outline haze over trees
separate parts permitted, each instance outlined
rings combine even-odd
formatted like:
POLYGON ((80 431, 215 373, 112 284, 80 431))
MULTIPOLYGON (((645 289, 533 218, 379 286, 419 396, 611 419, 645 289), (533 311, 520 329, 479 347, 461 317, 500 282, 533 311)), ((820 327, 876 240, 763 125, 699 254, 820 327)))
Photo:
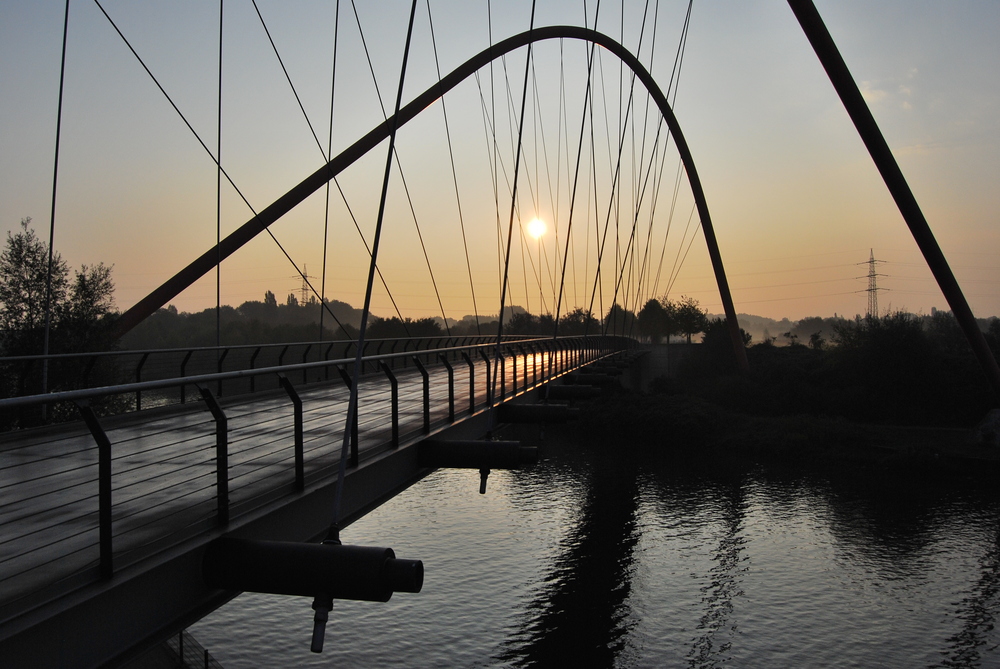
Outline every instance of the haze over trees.
MULTIPOLYGON (((272 291, 267 291, 262 301, 247 301, 237 307, 222 306, 220 316, 222 345, 261 344, 356 338, 362 311, 342 301, 328 300, 326 305, 333 314, 325 313, 322 336, 319 327, 319 301, 313 298, 303 304, 293 293, 280 304, 272 291)), ((195 313, 180 312, 171 305, 159 310, 125 336, 121 345, 129 349, 176 348, 216 345, 216 317, 214 307, 195 313)), ((467 315, 460 320, 448 319, 447 327, 440 317, 409 318, 370 316, 366 337, 371 338, 495 335, 498 327, 497 314, 483 316, 467 315)), ((602 334, 605 324, 610 334, 635 334, 635 315, 629 310, 613 305, 603 321, 579 307, 559 317, 558 335, 602 334)), ((556 331, 552 314, 533 315, 517 305, 505 308, 503 334, 550 336, 556 331)))
MULTIPOLYGON (((324 314, 322 337, 319 328, 320 310, 319 301, 313 298, 303 303, 291 292, 281 304, 272 291, 266 291, 262 300, 247 301, 236 307, 222 305, 219 315, 220 338, 223 345, 261 344, 353 338, 360 323, 361 310, 339 300, 327 300, 328 312, 324 314)), ((216 344, 216 311, 214 307, 196 313, 180 312, 172 304, 158 310, 125 336, 121 345, 130 349, 170 348, 212 346, 216 344)))

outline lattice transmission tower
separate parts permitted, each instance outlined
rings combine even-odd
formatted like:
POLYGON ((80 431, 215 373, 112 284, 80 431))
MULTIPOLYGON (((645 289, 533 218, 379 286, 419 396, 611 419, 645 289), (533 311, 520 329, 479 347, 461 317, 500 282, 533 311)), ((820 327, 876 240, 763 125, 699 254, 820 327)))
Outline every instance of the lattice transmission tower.
POLYGON ((302 273, 289 277, 296 280, 301 280, 300 295, 300 305, 304 305, 308 303, 309 298, 313 295, 308 280, 318 278, 308 274, 307 267, 304 263, 303 265, 302 273))
POLYGON ((867 263, 869 268, 867 277, 868 279, 868 286, 866 291, 868 295, 867 318, 878 318, 879 314, 877 294, 880 289, 877 285, 877 276, 883 276, 876 271, 877 264, 885 261, 874 259, 873 249, 870 249, 870 257, 867 263))

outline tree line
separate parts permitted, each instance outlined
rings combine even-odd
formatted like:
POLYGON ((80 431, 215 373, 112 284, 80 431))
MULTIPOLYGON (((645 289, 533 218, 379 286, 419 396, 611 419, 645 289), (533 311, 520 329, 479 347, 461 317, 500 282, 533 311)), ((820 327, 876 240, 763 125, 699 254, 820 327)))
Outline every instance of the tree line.
MULTIPOLYGON (((754 415, 810 415, 845 418, 866 423, 967 426, 975 425, 995 404, 992 391, 956 319, 949 311, 923 316, 898 311, 878 317, 838 318, 828 339, 818 335, 804 342, 788 333, 784 346, 776 346, 774 338, 767 338, 748 347, 749 374, 738 373, 726 324, 722 319, 710 320, 699 347, 680 363, 678 378, 658 381, 659 392, 691 394, 726 408, 754 415)), ((1000 360, 1000 319, 992 318, 983 322, 985 336, 996 358, 1000 360)))

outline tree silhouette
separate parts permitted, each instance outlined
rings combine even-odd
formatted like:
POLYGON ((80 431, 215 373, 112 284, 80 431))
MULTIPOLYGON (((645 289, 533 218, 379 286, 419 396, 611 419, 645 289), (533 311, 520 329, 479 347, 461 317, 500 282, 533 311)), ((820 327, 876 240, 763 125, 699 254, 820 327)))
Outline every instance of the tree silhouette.
POLYGON ((115 313, 111 267, 102 263, 81 266, 70 281, 68 265, 56 251, 52 255, 50 304, 46 306, 46 283, 49 272, 48 245, 38 238, 29 217, 21 220, 21 230, 15 234, 8 232, 5 248, 0 255, 0 348, 4 355, 26 355, 42 353, 46 307, 50 307, 51 349, 53 353, 77 352, 108 346, 104 336, 115 313))
POLYGON ((674 319, 677 325, 677 331, 687 336, 687 343, 691 343, 692 335, 697 333, 704 332, 708 326, 708 319, 706 313, 701 309, 697 300, 690 297, 683 296, 675 305, 674 319))

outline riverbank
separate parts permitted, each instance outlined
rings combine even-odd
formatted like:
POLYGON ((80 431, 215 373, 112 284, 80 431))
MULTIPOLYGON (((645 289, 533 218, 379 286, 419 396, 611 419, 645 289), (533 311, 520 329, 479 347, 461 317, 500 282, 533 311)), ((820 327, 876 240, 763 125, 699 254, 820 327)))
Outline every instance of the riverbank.
POLYGON ((751 415, 730 410, 689 395, 644 394, 621 391, 602 396, 581 411, 583 417, 577 428, 586 434, 658 450, 673 457, 703 457, 714 454, 728 458, 793 462, 855 462, 937 467, 945 463, 956 466, 1000 466, 1000 450, 974 443, 971 429, 958 428, 863 424, 841 418, 807 415, 751 415))

